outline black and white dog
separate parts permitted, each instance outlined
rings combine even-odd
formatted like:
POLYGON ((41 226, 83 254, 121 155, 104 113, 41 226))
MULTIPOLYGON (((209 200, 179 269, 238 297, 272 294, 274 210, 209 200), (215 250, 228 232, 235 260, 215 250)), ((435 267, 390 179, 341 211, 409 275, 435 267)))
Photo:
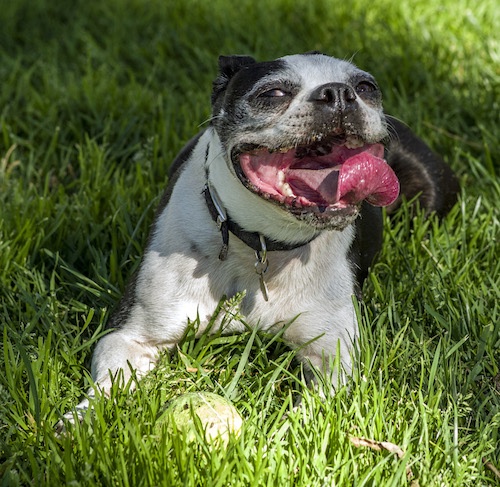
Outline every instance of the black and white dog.
MULTIPOLYGON (((351 369, 351 349, 358 332, 351 296, 360 293, 361 284, 382 241, 381 206, 398 206, 400 189, 408 199, 420 194, 420 203, 428 210, 444 214, 455 201, 458 184, 450 168, 404 125, 383 113, 380 91, 373 77, 350 63, 318 53, 306 53, 261 63, 243 55, 219 58, 220 73, 213 85, 211 125, 189 142, 173 163, 170 183, 158 209, 143 260, 109 325, 116 329, 98 342, 92 361, 92 376, 105 394, 119 370, 126 382, 134 369, 139 377, 152 368, 160 350, 173 348, 184 336, 188 320, 200 319, 199 333, 204 331, 221 298, 245 292, 239 311, 246 323, 271 332, 288 323, 284 337, 307 367, 326 372, 338 350, 341 364, 348 374, 351 369)), ((245 325, 232 320, 225 331, 241 333, 245 325)), ((89 406, 86 399, 79 408, 89 406)))

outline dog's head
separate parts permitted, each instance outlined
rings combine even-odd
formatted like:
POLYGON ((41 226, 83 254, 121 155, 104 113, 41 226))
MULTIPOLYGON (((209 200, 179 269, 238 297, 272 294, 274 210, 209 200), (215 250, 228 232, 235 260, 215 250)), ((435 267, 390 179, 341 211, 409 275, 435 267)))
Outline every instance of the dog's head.
POLYGON ((376 206, 384 206, 393 202, 399 193, 398 179, 385 161, 383 141, 388 135, 381 102, 381 93, 373 77, 350 63, 317 53, 283 57, 274 61, 257 63, 253 58, 244 56, 220 57, 219 62, 220 74, 214 83, 212 99, 214 125, 226 154, 231 171, 240 179, 247 189, 278 205, 298 218, 320 228, 344 228, 357 216, 361 202, 365 200, 376 206))

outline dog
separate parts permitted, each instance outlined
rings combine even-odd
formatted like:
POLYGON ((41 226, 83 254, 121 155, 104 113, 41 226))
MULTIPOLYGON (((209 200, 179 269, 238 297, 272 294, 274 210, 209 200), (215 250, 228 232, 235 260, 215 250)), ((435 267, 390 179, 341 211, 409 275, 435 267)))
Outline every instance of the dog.
MULTIPOLYGON (((352 295, 360 297, 362 283, 382 243, 382 209, 395 210, 403 197, 418 198, 424 210, 444 215, 455 202, 459 184, 452 170, 400 121, 383 113, 381 92, 373 76, 350 63, 314 51, 260 63, 248 56, 220 56, 218 78, 213 82, 211 123, 189 142, 172 164, 168 186, 157 211, 143 259, 109 324, 114 330, 99 340, 92 359, 92 376, 99 389, 106 394, 118 373, 124 385, 131 377, 133 369, 139 378, 153 367, 160 351, 173 349, 185 335, 188 321, 199 320, 198 334, 204 332, 220 300, 244 293, 238 310, 247 324, 272 333, 287 325, 282 335, 308 370, 329 374, 335 355, 347 375, 352 371, 351 352, 358 333, 352 295)), ((226 323, 225 333, 238 333, 247 329, 241 322, 219 318, 214 329, 226 323)), ((90 405, 87 398, 78 407, 81 412, 90 405)))

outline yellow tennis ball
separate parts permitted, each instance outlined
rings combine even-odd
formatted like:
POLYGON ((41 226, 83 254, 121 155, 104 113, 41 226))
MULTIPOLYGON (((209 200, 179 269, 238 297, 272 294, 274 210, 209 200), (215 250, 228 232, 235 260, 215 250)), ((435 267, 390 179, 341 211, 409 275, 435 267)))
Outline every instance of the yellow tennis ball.
POLYGON ((241 430, 242 424, 242 418, 234 406, 228 401, 222 397, 216 394, 208 392, 195 392, 182 395, 172 400, 167 406, 164 412, 158 419, 156 423, 156 430, 160 433, 162 426, 166 423, 171 431, 171 421, 175 424, 177 430, 185 432, 188 441, 193 441, 197 438, 193 413, 198 417, 205 433, 205 437, 207 441, 220 441, 224 444, 227 444, 231 433, 238 436, 241 430))

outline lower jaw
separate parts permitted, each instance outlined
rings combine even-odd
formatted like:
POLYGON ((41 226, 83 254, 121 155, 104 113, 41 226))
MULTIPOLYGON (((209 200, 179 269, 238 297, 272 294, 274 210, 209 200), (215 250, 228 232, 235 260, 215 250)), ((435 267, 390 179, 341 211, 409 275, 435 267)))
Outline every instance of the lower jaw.
POLYGON ((337 230, 341 231, 354 222, 359 214, 360 209, 360 205, 351 205, 353 204, 341 205, 320 206, 312 205, 308 206, 304 205, 298 206, 289 205, 278 200, 269 195, 260 192, 254 188, 247 186, 247 189, 263 199, 278 206, 284 211, 292 215, 299 221, 318 230, 337 230))
POLYGON ((289 208, 282 205, 285 211, 289 212, 299 220, 319 230, 334 230, 341 231, 354 222, 359 214, 359 206, 351 205, 344 207, 335 208, 330 207, 323 211, 316 207, 312 207, 309 209, 299 209, 289 208))

